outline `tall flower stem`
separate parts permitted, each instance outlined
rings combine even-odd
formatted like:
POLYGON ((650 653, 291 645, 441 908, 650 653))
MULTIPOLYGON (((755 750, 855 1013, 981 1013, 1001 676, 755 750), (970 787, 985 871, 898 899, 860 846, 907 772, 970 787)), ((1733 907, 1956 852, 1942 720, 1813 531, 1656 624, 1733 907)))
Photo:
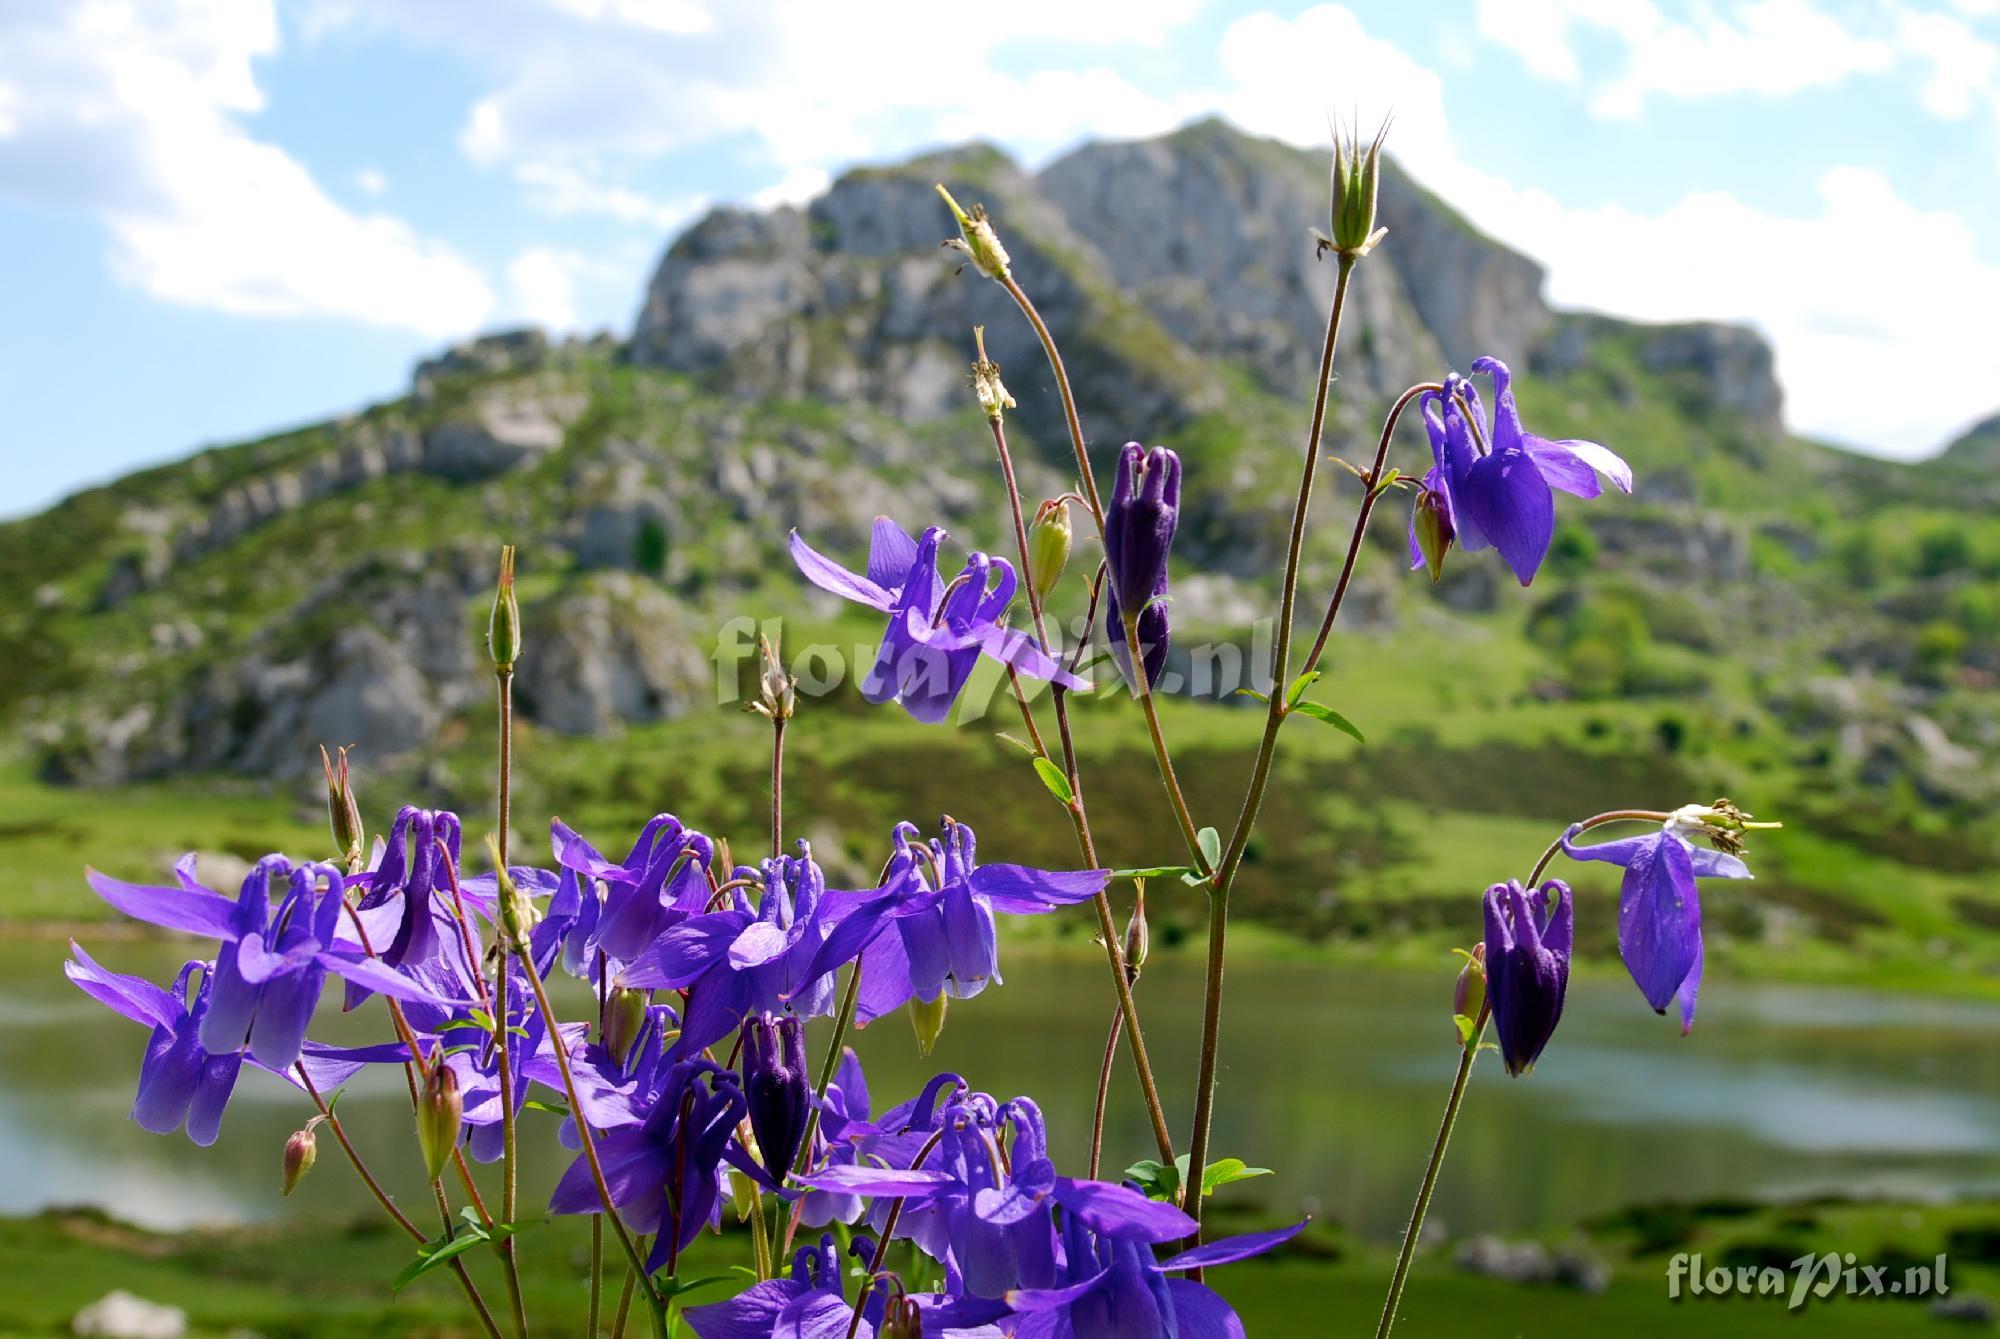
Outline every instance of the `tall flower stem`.
MULTIPOLYGON (((519 640, 518 610, 515 606, 512 546, 503 550, 501 577, 493 622, 489 626, 489 650, 494 658, 497 704, 497 819, 496 850, 500 877, 505 877, 511 821, 511 796, 514 658, 519 640)), ((495 1027, 494 1040, 500 1088, 503 1147, 502 1160, 501 1219, 511 1229, 517 1218, 518 1156, 517 1125, 508 1027, 510 960, 503 954, 494 986, 495 1027)), ((517 1335, 526 1339, 527 1325, 514 1238, 510 1235, 498 1243, 517 1335)), ((550 1021, 551 1035, 560 1051, 561 1041, 550 1021)), ((475 974, 480 971, 476 957, 469 965, 475 974)))
MULTIPOLYGON (((1479 1052, 1490 1015, 1490 1002, 1482 1004, 1472 1035, 1464 1045, 1442 1118, 1403 1239, 1376 1332, 1376 1339, 1387 1339, 1391 1331, 1421 1232, 1466 1091, 1469 1075, 1479 1052)), ((1615 822, 1632 821, 1665 822, 1669 814, 1645 810, 1619 810, 1596 814, 1576 826, 1578 832, 1615 822)), ((1560 839, 1546 848, 1528 876, 1527 885, 1533 887, 1563 848, 1560 839)))
POLYGON ((1222 1004, 1228 911, 1233 884, 1268 780, 1276 739, 1286 713, 1290 646, 1304 541, 1336 350, 1355 257, 1342 251, 1325 334, 1314 403, 1289 538, 1272 662, 1272 679, 1266 725, 1253 768, 1252 778, 1236 828, 1211 883, 1211 906, 1201 1056, 1183 1209, 1196 1220, 1198 1241, 1203 1197, 1201 1192, 1212 1130, 1222 1004))
POLYGON ((1201 849, 1198 832, 1178 779, 1160 721, 1155 696, 1147 677, 1140 646, 1136 611, 1121 608, 1121 617, 1136 693, 1139 698, 1160 774, 1193 864, 1203 876, 1212 874, 1206 854, 1201 849))
POLYGON ((770 822, 771 854, 774 859, 782 856, 784 742, 786 722, 782 716, 773 716, 772 721, 773 730, 772 738, 770 822))
MULTIPOLYGON (((405 1234, 420 1245, 428 1241, 424 1233, 395 1204, 367 1167, 343 1127, 301 1063, 297 1067, 298 1076, 304 1088, 335 1137, 353 1168, 387 1214, 405 1234)), ((455 1257, 448 1263, 489 1339, 501 1339, 499 1330, 489 1310, 461 1260, 455 1257)))
MULTIPOLYGON (((1141 1091, 1162 1161, 1173 1162, 1173 1147, 1127 973, 1108 893, 1100 889, 1093 901, 1121 1015, 1131 1039, 1131 1049, 1141 1091)), ((1086 501, 1101 536, 1103 513, 1090 467, 1071 388, 1054 340, 1026 294, 1010 276, 1004 285, 1037 331, 1058 383, 1086 501)), ((1053 655, 1041 599, 1032 581, 1024 510, 1003 423, 997 417, 989 421, 1007 489, 1018 554, 1037 637, 1044 652, 1053 655)), ((1066 689, 1054 683, 1051 696, 1063 753, 1063 766, 1072 797, 1066 808, 1086 867, 1099 868, 1099 858, 1088 818, 1069 716, 1066 689)), ((1033 733, 1032 718, 1024 695, 1019 699, 1033 733)))
POLYGON ((644 1259, 616 1211, 596 1146, 597 1136, 584 1116, 584 1107, 579 1098, 567 1049, 562 1042, 558 1020, 543 984, 531 961, 523 954, 526 977, 534 994, 544 1025, 551 1039, 569 1108, 577 1123, 580 1140, 604 1214, 619 1241, 646 1301, 648 1314, 656 1339, 666 1339, 666 1328, 661 1302, 648 1277, 644 1259))
POLYGON ((597 1339, 600 1327, 601 1297, 603 1278, 603 1236, 601 1216, 592 1215, 589 1274, 589 1296, 587 1306, 586 1331, 587 1339, 597 1339))
POLYGON ((1106 1044, 1100 1070, 1094 1106, 1089 1161, 1088 1178, 1092 1180, 1099 1179, 1103 1138, 1110 1080, 1114 1066, 1123 1018, 1122 1012, 1114 1011, 1108 1028, 1106 1044))

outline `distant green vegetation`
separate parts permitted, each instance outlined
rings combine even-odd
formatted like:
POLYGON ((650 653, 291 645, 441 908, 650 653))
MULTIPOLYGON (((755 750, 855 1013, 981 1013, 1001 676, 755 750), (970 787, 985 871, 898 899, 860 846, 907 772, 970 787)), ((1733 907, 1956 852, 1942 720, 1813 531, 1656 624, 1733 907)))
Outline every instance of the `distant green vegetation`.
MULTIPOLYGON (((1869 1336, 1949 1335, 1963 1328, 1929 1318, 1927 1300, 1832 1297, 1794 1315, 1780 1298, 1667 1300, 1666 1262, 1678 1252, 1700 1252, 1707 1267, 1789 1263, 1807 1252, 1848 1251, 1900 1279, 1905 1264, 1930 1264, 1941 1251, 1949 1256, 1947 1278, 1953 1297, 2000 1290, 2000 1205, 1973 1203, 1953 1206, 1822 1202, 1771 1207, 1718 1202, 1705 1205, 1642 1207, 1552 1238, 1551 1246, 1580 1247, 1610 1267, 1609 1287, 1600 1295, 1471 1275, 1453 1267, 1453 1242, 1419 1257, 1398 1330, 1421 1339, 1468 1335, 1680 1337, 1700 1323, 1746 1339, 1800 1333, 1869 1336)), ((470 1334, 456 1287, 441 1272, 416 1282, 392 1301, 387 1283, 408 1258, 409 1242, 379 1221, 153 1234, 92 1213, 55 1211, 25 1219, 0 1219, 0 1336, 64 1334, 74 1312, 117 1287, 188 1311, 192 1334, 203 1338, 251 1332, 273 1339, 470 1334)), ((1388 1251, 1358 1243, 1336 1226, 1317 1225, 1285 1251, 1214 1271, 1210 1281, 1232 1301, 1252 1336, 1365 1332, 1378 1312, 1391 1262, 1388 1251), (1309 1307, 1319 1329, 1299 1330, 1301 1307, 1309 1307)), ((527 1310, 541 1333, 569 1332, 582 1324, 588 1289, 586 1219, 565 1217, 528 1229, 539 1242, 521 1255, 527 1310)), ((491 1300, 503 1296, 486 1255, 465 1256, 491 1300)), ((688 1276, 706 1273, 725 1248, 697 1246, 688 1276)), ((621 1272, 605 1287, 606 1326, 621 1272)), ((336 1158, 312 1176, 345 1175, 336 1158)), ((696 1297, 717 1301, 731 1284, 696 1297)))

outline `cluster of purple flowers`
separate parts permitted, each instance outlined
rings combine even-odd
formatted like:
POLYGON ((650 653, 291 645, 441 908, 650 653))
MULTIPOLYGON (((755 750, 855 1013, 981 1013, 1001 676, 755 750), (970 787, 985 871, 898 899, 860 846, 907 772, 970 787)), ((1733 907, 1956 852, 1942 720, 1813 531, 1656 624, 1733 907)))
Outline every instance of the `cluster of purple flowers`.
MULTIPOLYGON (((92 997, 152 1029, 132 1114, 145 1129, 212 1143, 244 1061, 320 1091, 336 1088, 366 1064, 413 1061, 449 1070, 463 1106, 453 1137, 478 1162, 499 1158, 506 1094, 518 1118, 534 1085, 577 1099, 558 1136, 573 1150, 592 1137, 612 1202, 629 1229, 656 1235, 648 1268, 669 1270, 704 1228, 720 1228, 731 1170, 796 1208, 805 1227, 866 1223, 877 1239, 909 1238, 945 1268, 945 1289, 922 1294, 879 1288, 864 1313, 877 1326, 890 1305, 913 1307, 929 1333, 1158 1335, 1226 1333, 1227 1306, 1207 1288, 1165 1274, 1266 1249, 1297 1229, 1221 1243, 1156 1262, 1153 1246, 1189 1234, 1191 1218, 1128 1187, 1056 1176, 1039 1110, 1025 1097, 1001 1103, 944 1074, 914 1100, 872 1121, 866 1080, 851 1049, 823 1096, 810 1086, 802 1021, 834 1010, 834 974, 860 963, 856 1017, 864 1024, 910 1001, 973 996, 1000 979, 997 916, 1041 913, 1095 896, 1109 873, 979 863, 972 828, 946 817, 935 839, 899 823, 877 887, 831 890, 809 849, 720 874, 710 838, 660 814, 617 861, 559 821, 552 825, 551 867, 510 866, 508 884, 540 905, 525 951, 492 968, 477 955, 503 892, 496 875, 460 878, 457 817, 405 807, 363 871, 270 856, 254 865, 234 901, 200 884, 192 855, 175 866, 173 884, 147 887, 89 872, 98 894, 136 919, 215 940, 214 956, 187 963, 170 988, 106 970, 75 945, 67 975, 92 997), (339 1049, 305 1039, 329 972, 346 980, 348 1009, 379 993, 394 1000, 410 1036, 392 1043, 339 1049), (604 1023, 547 1026, 525 973, 546 977, 560 968, 591 983, 604 1023), (505 1049, 491 1045, 498 970, 511 972, 505 1049)), ((790 1275, 687 1315, 702 1336, 792 1333, 845 1301, 837 1258, 824 1243, 801 1248, 790 1275)), ((589 1159, 578 1156, 549 1200, 558 1214, 603 1211, 589 1159)))

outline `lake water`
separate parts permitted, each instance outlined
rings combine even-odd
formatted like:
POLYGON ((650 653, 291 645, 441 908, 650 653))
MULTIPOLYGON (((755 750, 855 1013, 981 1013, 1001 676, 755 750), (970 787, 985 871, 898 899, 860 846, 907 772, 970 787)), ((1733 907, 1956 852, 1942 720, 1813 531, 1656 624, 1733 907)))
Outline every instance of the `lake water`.
MULTIPOLYGON (((1490 1055, 1478 1065, 1433 1214, 1453 1232, 1533 1230, 1648 1199, 1828 1192, 1944 1195, 2000 1190, 2000 1008, 1890 996, 1744 985, 1711 975, 1693 1037, 1651 1013, 1622 978, 1574 982, 1562 1029, 1532 1076, 1513 1081, 1490 1055)), ((1381 1240, 1400 1232, 1456 1060, 1447 1016, 1448 968, 1437 979, 1293 964, 1251 964, 1233 969, 1216 1150, 1277 1172, 1223 1193, 1335 1217, 1381 1240)), ((156 1227, 359 1210, 367 1200, 329 1136, 312 1177, 289 1201, 278 1197, 281 1145, 310 1112, 302 1095, 247 1067, 214 1149, 141 1132, 127 1117, 145 1032, 76 992, 62 977, 58 941, 0 941, 0 1213, 86 1203, 156 1227)), ((910 1095, 930 1070, 950 1067, 994 1094, 1032 1093, 1050 1120, 1059 1164, 1080 1174, 1110 998, 1101 960, 1016 958, 1004 986, 955 1007, 932 1061, 920 1062, 905 1019, 886 1018, 858 1038, 879 1110, 910 1095)), ((1138 993, 1177 1134, 1187 1121, 1200 1002, 1199 969, 1190 961, 1149 967, 1138 993)), ((380 1174, 413 1202, 417 1186, 402 1074, 382 1066, 355 1082, 340 1111, 380 1174)), ((1123 1056, 1116 1071, 1107 1167, 1154 1153, 1123 1056)), ((106 944, 96 956, 112 969, 169 978, 182 955, 173 944, 106 944)), ((531 1132, 522 1202, 536 1203, 565 1161, 549 1136, 531 1132)), ((363 1018, 340 1018, 330 996, 315 1034, 346 1043, 368 1037, 363 1018)))

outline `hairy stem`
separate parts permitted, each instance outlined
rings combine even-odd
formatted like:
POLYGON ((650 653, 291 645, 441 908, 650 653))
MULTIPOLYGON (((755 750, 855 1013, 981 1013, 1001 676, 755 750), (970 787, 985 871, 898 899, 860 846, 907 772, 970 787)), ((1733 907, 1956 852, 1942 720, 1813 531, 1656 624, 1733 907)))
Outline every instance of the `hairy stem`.
MULTIPOLYGON (((1170 1164, 1174 1157, 1172 1142, 1130 986, 1108 893, 1100 889, 1093 900, 1113 985, 1124 1022, 1143 1099, 1161 1157, 1170 1164)), ((1103 528, 1103 510, 1089 462, 1072 388, 1054 339, 1026 293, 1011 276, 1002 283, 1036 331, 1058 385, 1086 503, 1101 539, 1103 528)), ((1063 753, 1063 766, 1073 799, 1067 808, 1083 860, 1089 869, 1101 867, 1088 817, 1068 709, 1067 688, 1054 683, 1051 696, 1063 753)), ((1029 573, 1027 534, 1021 499, 1003 426, 998 420, 990 420, 1009 496, 1022 575, 1029 573)), ((1052 655, 1039 594, 1027 580, 1029 603, 1042 649, 1052 655)), ((1099 586, 1093 582, 1090 618, 1094 618, 1099 586)))
POLYGON ((1135 611, 1121 609, 1128 658, 1131 664, 1135 689, 1146 721, 1158 769, 1193 864, 1205 876, 1212 874, 1207 857, 1201 848, 1197 829, 1177 777, 1159 718, 1155 696, 1149 684, 1138 637, 1137 619, 1135 611))
POLYGON ((1232 885, 1268 781, 1277 734, 1286 713, 1290 646, 1304 540, 1341 323, 1355 260, 1351 254, 1342 252, 1325 334, 1314 401, 1289 538, 1272 662, 1272 680, 1267 721, 1238 823, 1212 882, 1210 926, 1200 1066, 1183 1210, 1196 1220, 1198 1241, 1203 1197, 1201 1193, 1212 1130, 1219 1045, 1228 913, 1232 885))
POLYGON ((1098 1180, 1099 1175, 1109 1087, 1123 1021, 1122 1012, 1114 1011, 1110 1023, 1098 1080, 1093 1116, 1089 1161, 1088 1180, 1098 1180))

